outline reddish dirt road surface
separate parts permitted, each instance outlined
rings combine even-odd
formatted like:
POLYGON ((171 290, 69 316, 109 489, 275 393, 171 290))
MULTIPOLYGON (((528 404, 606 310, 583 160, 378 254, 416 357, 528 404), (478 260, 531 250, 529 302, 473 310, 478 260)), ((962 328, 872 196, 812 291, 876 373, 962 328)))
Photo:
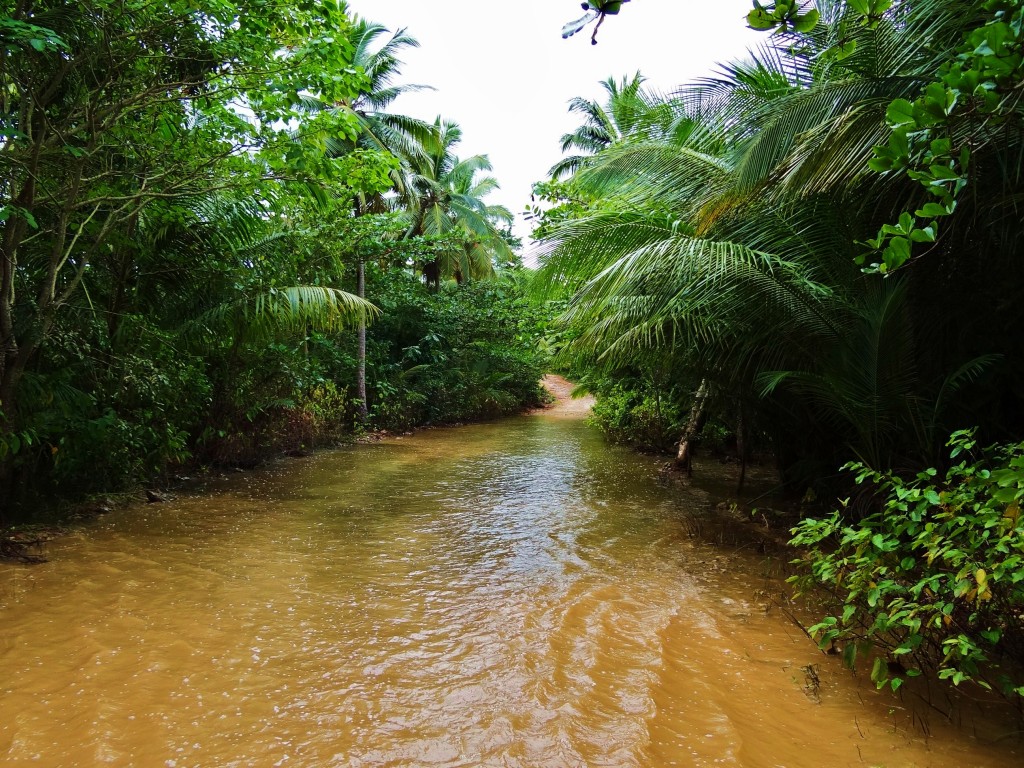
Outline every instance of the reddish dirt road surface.
POLYGON ((571 394, 576 385, 566 379, 555 374, 546 374, 541 381, 542 386, 555 398, 554 402, 536 412, 552 415, 582 418, 588 415, 595 402, 594 396, 588 395, 574 399, 571 394))

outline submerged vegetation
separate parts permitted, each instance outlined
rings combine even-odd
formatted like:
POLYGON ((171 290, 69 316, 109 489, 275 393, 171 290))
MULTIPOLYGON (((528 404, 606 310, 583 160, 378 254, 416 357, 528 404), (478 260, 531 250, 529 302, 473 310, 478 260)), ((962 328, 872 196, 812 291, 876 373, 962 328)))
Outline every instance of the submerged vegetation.
POLYGON ((571 103, 582 124, 561 141, 567 156, 535 190, 543 202, 533 212, 544 253, 535 290, 562 304, 557 359, 604 399, 596 420, 613 438, 648 449, 676 446, 677 464, 688 469, 697 442, 714 442, 745 464, 752 453, 773 457, 784 488, 797 497, 849 498, 833 515, 799 525, 794 544, 807 548, 805 583, 823 584, 837 596, 837 612, 813 628, 824 647, 840 649, 851 664, 876 648, 875 680, 900 685, 903 670, 933 669, 956 683, 972 679, 1016 696, 1022 692, 1022 599, 1020 443, 1024 430, 1024 281, 1020 203, 1024 175, 1022 2, 1007 0, 822 0, 755 4, 747 22, 767 35, 748 60, 721 66, 717 74, 663 95, 648 89, 640 75, 604 81, 605 99, 571 103), (996 446, 968 459, 969 446, 996 446))

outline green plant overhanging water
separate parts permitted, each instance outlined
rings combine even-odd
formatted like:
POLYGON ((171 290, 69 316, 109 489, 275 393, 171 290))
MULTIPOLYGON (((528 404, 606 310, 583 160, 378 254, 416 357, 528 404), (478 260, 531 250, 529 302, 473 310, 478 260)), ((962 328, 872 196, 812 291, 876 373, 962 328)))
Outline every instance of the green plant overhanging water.
POLYGON ((195 337, 211 334, 215 337, 228 333, 238 344, 271 339, 277 334, 285 332, 304 332, 308 330, 335 331, 379 315, 379 311, 373 304, 343 290, 321 286, 290 286, 253 291, 248 295, 224 302, 188 322, 183 328, 184 335, 195 337))
POLYGON ((822 647, 839 650, 849 667, 870 662, 873 681, 897 689, 907 677, 931 671, 957 685, 969 681, 1016 698, 1024 695, 1024 573, 1024 443, 978 450, 971 430, 954 433, 948 444, 953 465, 944 475, 931 468, 909 480, 856 463, 848 466, 875 494, 882 508, 853 525, 845 523, 841 510, 822 520, 803 520, 794 530, 793 544, 807 551, 797 563, 805 573, 790 580, 806 591, 823 585, 843 607, 809 628, 822 647))

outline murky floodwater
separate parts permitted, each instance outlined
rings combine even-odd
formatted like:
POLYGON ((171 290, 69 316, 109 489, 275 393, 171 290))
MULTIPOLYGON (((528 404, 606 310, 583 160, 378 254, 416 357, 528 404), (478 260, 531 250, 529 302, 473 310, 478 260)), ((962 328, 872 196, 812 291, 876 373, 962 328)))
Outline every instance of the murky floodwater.
POLYGON ((45 566, 0 568, 0 759, 4 766, 557 766, 978 766, 1020 766, 1021 742, 929 721, 930 737, 911 726, 913 705, 861 684, 819 652, 786 619, 758 605, 764 565, 758 557, 687 537, 687 499, 654 483, 657 462, 608 447, 580 421, 534 415, 498 424, 428 432, 390 442, 339 450, 212 482, 206 494, 113 514, 52 545, 45 566), (804 665, 818 664, 821 704, 806 695, 804 665))

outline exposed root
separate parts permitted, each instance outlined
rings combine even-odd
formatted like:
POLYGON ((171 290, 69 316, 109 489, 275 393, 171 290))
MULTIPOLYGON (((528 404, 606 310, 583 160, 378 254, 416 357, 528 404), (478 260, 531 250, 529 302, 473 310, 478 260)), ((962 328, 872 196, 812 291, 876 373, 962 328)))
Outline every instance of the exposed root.
POLYGON ((65 529, 55 528, 46 528, 44 529, 9 532, 0 537, 0 562, 10 562, 24 564, 37 564, 47 562, 47 558, 40 553, 43 544, 66 533, 65 529))
POLYGON ((821 698, 820 694, 821 682, 818 673, 818 665, 811 664, 800 668, 804 673, 805 680, 804 691, 808 698, 817 703, 821 704, 821 698))

